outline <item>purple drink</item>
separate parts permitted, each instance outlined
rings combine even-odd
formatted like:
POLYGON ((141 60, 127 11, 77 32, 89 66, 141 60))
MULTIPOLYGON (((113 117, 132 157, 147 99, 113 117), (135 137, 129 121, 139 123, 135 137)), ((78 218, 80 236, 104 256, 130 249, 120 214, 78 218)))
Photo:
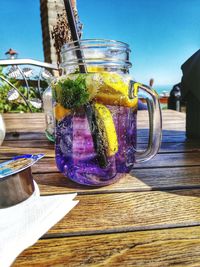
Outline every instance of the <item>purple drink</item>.
POLYGON ((89 39, 87 40, 81 40, 64 45, 61 52, 61 65, 64 75, 57 79, 52 85, 55 104, 56 132, 56 160, 58 168, 65 176, 74 181, 81 184, 95 186, 103 186, 114 182, 124 174, 122 173, 128 173, 132 169, 135 162, 143 162, 152 158, 157 152, 159 148, 161 137, 161 115, 158 97, 155 91, 142 84, 132 80, 128 73, 132 65, 129 60, 131 51, 129 45, 125 43, 113 40, 95 39, 89 39), (137 153, 136 148, 136 124, 138 97, 138 90, 142 91, 148 100, 148 104, 150 132, 149 140, 147 149, 141 153, 137 153), (81 57, 77 56, 77 49, 82 52, 81 57), (81 72, 84 64, 84 73, 81 72))
POLYGON ((131 108, 117 106, 105 105, 109 110, 113 120, 116 131, 118 144, 118 151, 113 155, 108 157, 108 166, 104 168, 100 167, 97 158, 97 154, 94 148, 91 132, 84 109, 74 112, 67 116, 57 124, 56 133, 56 162, 59 170, 66 176, 78 183, 93 186, 100 186, 107 185, 114 182, 120 178, 122 173, 131 171, 134 161, 134 156, 136 141, 136 112, 131 108))

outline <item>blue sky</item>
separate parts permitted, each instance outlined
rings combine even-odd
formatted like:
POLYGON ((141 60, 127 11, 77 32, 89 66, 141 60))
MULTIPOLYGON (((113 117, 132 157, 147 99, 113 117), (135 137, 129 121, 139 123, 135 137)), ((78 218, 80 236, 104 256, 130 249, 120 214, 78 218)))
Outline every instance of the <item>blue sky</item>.
MULTIPOLYGON (((135 80, 146 83, 153 77, 156 85, 173 84, 180 81, 181 77, 180 65, 196 51, 200 48, 200 0, 128 0, 124 1, 120 0, 77 0, 80 19, 84 25, 83 38, 103 38, 120 40, 126 42, 130 45, 132 51, 131 58, 133 65, 131 72, 135 80)), ((11 47, 17 50, 21 58, 26 57, 43 60, 42 36, 41 31, 40 19, 39 0, 1 0, 1 4, 0 15, 1 19, 0 36, 0 58, 4 58, 4 53, 11 47)))

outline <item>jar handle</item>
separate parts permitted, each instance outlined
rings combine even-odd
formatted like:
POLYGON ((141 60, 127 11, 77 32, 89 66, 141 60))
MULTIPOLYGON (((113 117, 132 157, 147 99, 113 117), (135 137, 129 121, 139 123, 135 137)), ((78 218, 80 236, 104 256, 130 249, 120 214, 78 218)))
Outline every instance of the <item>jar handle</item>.
POLYGON ((136 151, 135 156, 135 162, 138 163, 146 161, 150 159, 155 156, 159 149, 161 141, 162 131, 162 121, 160 105, 158 96, 156 92, 154 90, 147 86, 137 82, 131 81, 129 96, 131 98, 138 97, 138 90, 141 90, 145 95, 146 100, 148 109, 149 121, 149 133, 148 146, 146 150, 144 151, 136 151))

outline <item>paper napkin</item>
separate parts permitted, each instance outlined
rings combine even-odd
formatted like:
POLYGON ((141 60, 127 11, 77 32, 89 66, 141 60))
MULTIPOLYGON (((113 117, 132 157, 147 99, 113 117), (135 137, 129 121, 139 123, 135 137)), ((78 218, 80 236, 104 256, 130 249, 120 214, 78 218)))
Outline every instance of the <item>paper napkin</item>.
POLYGON ((36 184, 36 189, 34 194, 30 198, 23 202, 14 206, 8 208, 0 209, 0 267, 6 267, 10 266, 18 255, 24 250, 28 247, 32 245, 54 225, 66 215, 78 202, 73 200, 77 194, 67 194, 47 196, 39 196, 39 190, 36 184))

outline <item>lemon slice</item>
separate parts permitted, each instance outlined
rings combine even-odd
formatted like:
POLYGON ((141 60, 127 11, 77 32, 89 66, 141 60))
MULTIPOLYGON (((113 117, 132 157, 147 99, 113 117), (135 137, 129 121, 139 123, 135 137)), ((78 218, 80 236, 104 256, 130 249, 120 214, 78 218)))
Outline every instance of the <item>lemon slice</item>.
POLYGON ((88 73, 86 76, 86 87, 89 93, 90 99, 91 100, 96 96, 102 85, 102 81, 100 73, 88 73))
POLYGON ((71 109, 66 109, 59 103, 57 103, 54 108, 54 111, 55 117, 57 121, 61 121, 65 116, 69 115, 71 111, 69 110, 71 109))
POLYGON ((121 75, 117 73, 108 73, 104 72, 106 73, 101 73, 101 77, 103 81, 103 85, 99 91, 99 92, 96 97, 97 101, 99 101, 106 104, 112 105, 116 105, 135 108, 136 107, 138 102, 138 98, 130 99, 129 96, 129 87, 130 79, 121 75))
POLYGON ((103 72, 105 73, 101 73, 101 76, 105 85, 113 89, 114 91, 125 95, 128 96, 129 81, 131 81, 128 78, 117 73, 110 72, 103 72))
POLYGON ((117 73, 104 72, 100 73, 96 73, 96 79, 93 78, 94 82, 92 82, 92 77, 90 78, 91 80, 88 84, 88 88, 91 88, 91 90, 97 88, 95 91, 93 96, 95 101, 103 104, 110 105, 115 105, 133 108, 136 108, 138 103, 138 99, 137 97, 133 98, 134 99, 129 98, 129 87, 130 79, 119 74, 117 73))
POLYGON ((104 67, 98 66, 87 66, 87 71, 92 73, 95 72, 104 72, 105 71, 104 67))
POLYGON ((112 116, 108 108, 105 106, 101 104, 97 103, 94 104, 96 117, 97 119, 97 123, 102 136, 102 139, 105 141, 104 144, 106 148, 106 150, 107 156, 111 156, 115 155, 118 150, 118 144, 117 135, 115 127, 112 116))

